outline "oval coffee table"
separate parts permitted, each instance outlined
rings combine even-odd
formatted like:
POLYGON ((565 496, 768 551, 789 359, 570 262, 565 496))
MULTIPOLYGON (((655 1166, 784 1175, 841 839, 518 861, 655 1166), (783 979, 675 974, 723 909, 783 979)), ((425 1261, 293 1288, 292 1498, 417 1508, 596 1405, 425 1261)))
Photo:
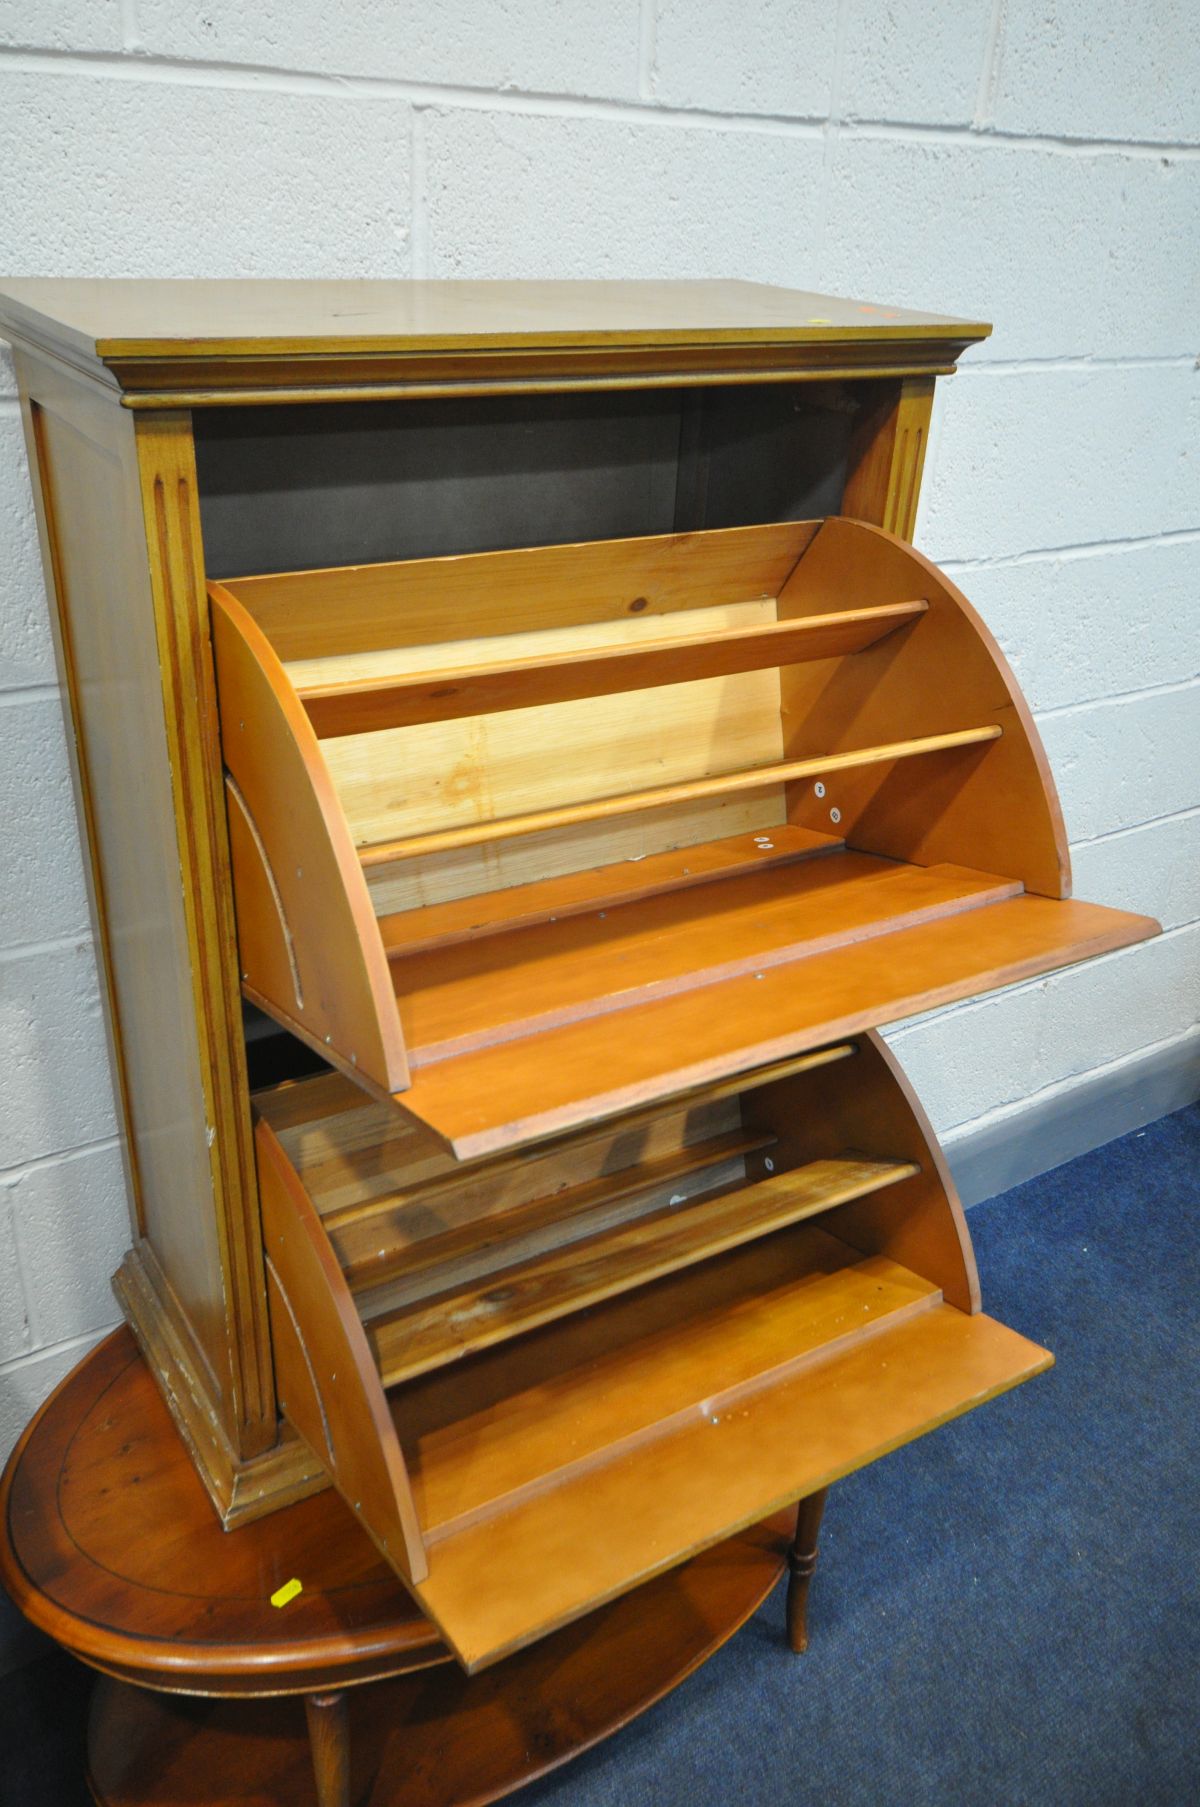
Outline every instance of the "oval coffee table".
POLYGON ((89 1726, 89 1784, 100 1807, 278 1807, 458 1807, 498 1799, 613 1733, 685 1679, 743 1625, 790 1566, 789 1628, 793 1649, 804 1646, 804 1599, 813 1564, 821 1498, 803 1504, 796 1542, 788 1549, 791 1515, 756 1526, 480 1675, 466 1677, 334 1493, 327 1491, 230 1533, 223 1532, 129 1332, 110 1334, 67 1378, 36 1415, 10 1459, 0 1491, 0 1579, 27 1617, 70 1653, 100 1671, 89 1726), (302 1590, 281 1608, 270 1597, 295 1578, 302 1590))

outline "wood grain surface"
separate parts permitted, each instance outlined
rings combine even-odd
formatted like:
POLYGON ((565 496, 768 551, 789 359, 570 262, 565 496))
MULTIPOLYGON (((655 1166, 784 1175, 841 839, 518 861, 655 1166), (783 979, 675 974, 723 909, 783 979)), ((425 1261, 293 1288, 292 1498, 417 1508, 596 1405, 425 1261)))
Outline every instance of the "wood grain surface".
POLYGON ((912 601, 726 631, 669 640, 644 639, 609 651, 602 648, 517 660, 510 664, 485 664, 298 687, 298 694, 320 739, 652 688, 788 664, 845 656, 864 649, 924 612, 924 602, 912 601))
POLYGON ((765 969, 761 980, 752 973, 482 1049, 418 1069, 402 1101, 406 1109, 445 1138, 461 1159, 526 1142, 781 1058, 961 997, 973 995, 1140 941, 1161 931, 1153 919, 1093 905, 1024 896, 765 969))
POLYGON ((297 354, 330 339, 346 350, 377 345, 430 347, 466 341, 549 343, 626 336, 653 343, 676 343, 689 339, 817 340, 854 334, 864 338, 985 336, 988 327, 945 316, 872 305, 833 296, 738 280, 562 281, 261 280, 86 279, 5 279, 1 319, 43 318, 79 349, 94 347, 107 355, 167 352, 196 357, 264 348, 297 354))
POLYGON ((674 1433, 640 1446, 628 1459, 597 1466, 436 1543, 420 1596, 470 1671, 496 1660, 601 1602, 622 1592, 743 1525, 809 1493, 1045 1369, 1051 1356, 982 1314, 972 1317, 935 1303, 881 1328, 843 1353, 758 1388, 730 1409, 691 1416, 674 1433), (506 1587, 481 1593, 477 1582, 482 1564, 505 1574, 506 1587))
POLYGON ((504 1266, 502 1252, 492 1272, 470 1285, 367 1321, 384 1382, 388 1386, 634 1288, 906 1178, 915 1172, 912 1163, 863 1160, 849 1156, 810 1164, 711 1199, 693 1199, 672 1205, 512 1266, 504 1266))
POLYGON ((315 1686, 388 1674, 447 1658, 445 1649, 335 1492, 326 1491, 229 1534, 223 1531, 147 1368, 125 1329, 113 1333, 75 1369, 29 1426, 9 1463, 0 1494, 0 1580, 25 1616, 62 1646, 92 1665, 150 1686, 199 1693, 304 1692, 315 1686), (272 1606, 270 1596, 294 1578, 303 1589, 285 1609, 272 1606))
MULTIPOLYGON (((776 523, 695 533, 651 535, 226 579, 225 587, 243 604, 302 686, 334 680, 330 660, 436 645, 460 643, 596 624, 662 633, 665 617, 775 598, 818 529, 817 521, 776 523)), ((367 674, 343 669, 343 678, 367 674)))
POLYGON ((1019 895, 1018 882, 952 866, 910 867, 848 851, 618 906, 589 916, 580 915, 392 962, 391 969, 412 1066, 417 1069, 491 1045, 721 982, 896 934, 914 926, 984 909, 1019 895))

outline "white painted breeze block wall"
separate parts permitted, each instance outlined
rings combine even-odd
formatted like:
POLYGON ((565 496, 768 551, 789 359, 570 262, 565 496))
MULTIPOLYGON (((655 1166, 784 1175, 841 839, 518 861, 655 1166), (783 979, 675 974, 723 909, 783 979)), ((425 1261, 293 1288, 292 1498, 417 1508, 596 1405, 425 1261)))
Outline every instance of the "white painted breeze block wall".
MULTIPOLYGON (((1078 894, 1159 915, 1167 931, 1157 942, 903 1026, 892 1036, 952 1154, 996 1121, 1021 1112, 1195 1032, 1200 944, 1200 682, 1200 392, 1194 322, 1200 254, 1200 37, 1189 0, 840 0, 293 0, 0 0, 0 271, 11 275, 621 277, 734 275, 994 320, 995 335, 941 391, 917 543, 952 570, 1001 640, 1041 722, 1074 844, 1078 894)), ((107 1280, 126 1246, 126 1216, 93 954, 11 370, 0 385, 0 1454, 36 1404, 116 1315, 107 1280)))

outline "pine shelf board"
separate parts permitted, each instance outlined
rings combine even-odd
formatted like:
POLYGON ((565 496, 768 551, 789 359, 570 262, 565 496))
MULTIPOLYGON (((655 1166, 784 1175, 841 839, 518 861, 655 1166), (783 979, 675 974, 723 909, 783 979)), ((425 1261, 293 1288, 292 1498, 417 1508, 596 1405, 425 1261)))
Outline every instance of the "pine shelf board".
MULTIPOLYGON (((413 1300, 453 1290, 466 1276, 510 1268, 549 1249, 579 1241, 652 1206, 653 1197, 666 1189, 686 1187, 688 1197, 743 1178, 745 1157, 772 1147, 777 1139, 770 1132, 737 1130, 690 1143, 670 1154, 638 1162, 619 1172, 606 1171, 573 1185, 558 1185, 522 1204, 458 1224, 415 1240, 405 1240, 407 1215, 415 1216, 421 1229, 436 1212, 437 1190, 423 1189, 406 1198, 377 1202, 369 1219, 375 1232, 373 1253, 342 1264, 363 1315, 375 1318, 413 1300)), ((341 1259, 344 1240, 327 1220, 334 1248, 341 1259)), ((354 1238, 361 1248, 366 1238, 354 1238)))
POLYGON ((395 1101, 442 1137, 460 1160, 531 1141, 778 1060, 899 1018, 1038 975, 1145 939, 1159 932, 1157 923, 1143 916, 1080 902, 1022 895, 983 908, 762 969, 762 977, 744 975, 575 1022, 420 1068, 395 1101))
POLYGON ((782 867, 727 877, 691 889, 633 901, 605 911, 538 925, 390 963, 411 1067, 416 1069, 498 1043, 778 965, 1017 896, 1020 882, 951 866, 915 867, 863 854, 844 852, 782 867))
POLYGON ((331 738, 634 691, 857 653, 919 617, 929 605, 915 599, 707 634, 656 640, 651 634, 622 646, 590 648, 537 657, 298 686, 298 694, 319 738, 331 738))

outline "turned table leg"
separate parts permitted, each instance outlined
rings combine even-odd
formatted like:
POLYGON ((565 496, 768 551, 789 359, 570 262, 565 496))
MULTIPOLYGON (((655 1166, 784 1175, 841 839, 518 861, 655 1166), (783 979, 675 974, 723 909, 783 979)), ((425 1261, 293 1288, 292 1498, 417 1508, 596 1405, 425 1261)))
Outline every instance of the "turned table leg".
POLYGON ((305 1707, 316 1786, 318 1807, 350 1807, 349 1748, 347 1707, 344 1692, 306 1695, 305 1707))
POLYGON ((787 1636, 792 1651, 799 1654, 806 1650, 808 1641, 806 1615, 809 1586, 817 1563, 819 1530, 828 1492, 827 1487, 799 1501, 794 1539, 787 1552, 789 1576, 786 1605, 787 1636))

